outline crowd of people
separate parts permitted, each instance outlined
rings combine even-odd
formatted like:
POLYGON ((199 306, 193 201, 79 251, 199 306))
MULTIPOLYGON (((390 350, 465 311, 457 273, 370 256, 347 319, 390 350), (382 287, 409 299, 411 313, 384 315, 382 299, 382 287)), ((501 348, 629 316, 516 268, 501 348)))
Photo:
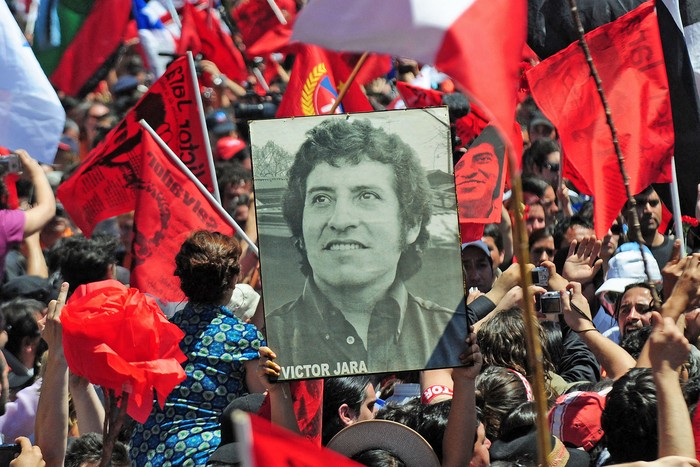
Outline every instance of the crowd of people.
MULTIPOLYGON (((516 206, 510 193, 500 193, 502 173, 483 174, 490 184, 478 203, 460 209, 460 215, 482 218, 491 216, 491 197, 503 198, 500 221, 485 225, 481 239, 462 243, 461 254, 466 293, 460 321, 450 321, 451 311, 417 299, 404 290, 396 266, 408 243, 417 261, 427 248, 428 199, 399 199, 396 192, 371 196, 391 198, 402 207, 401 226, 374 238, 383 242, 372 255, 392 263, 391 277, 380 294, 403 294, 415 329, 398 329, 397 342, 390 346, 374 321, 345 317, 360 331, 342 351, 401 369, 427 360, 415 350, 432 338, 427 356, 441 338, 426 330, 426 313, 441 317, 460 345, 441 348, 441 369, 361 374, 316 380, 316 401, 298 397, 299 382, 280 381, 279 349, 268 347, 259 275, 243 261, 241 242, 217 232, 195 231, 182 245, 171 268, 186 298, 185 306, 163 306, 163 312, 181 329, 184 378, 160 404, 156 399, 145 424, 127 418, 108 459, 102 459, 105 412, 103 389, 70 372, 63 345, 61 315, 67 300, 84 284, 129 283, 134 212, 103 220, 90 238, 84 237, 54 195, 58 188, 155 81, 135 48, 126 50, 95 92, 80 100, 61 95, 68 119, 53 164, 41 164, 20 148, 10 148, 20 159, 24 171, 19 177, 5 173, 0 188, 0 442, 18 444, 18 457, 5 459, 13 466, 122 466, 239 465, 243 451, 233 428, 234 410, 261 414, 277 424, 368 466, 438 466, 537 465, 537 398, 546 398, 551 450, 545 455, 550 466, 645 465, 700 465, 695 443, 700 433, 700 256, 693 252, 692 229, 687 254, 662 223, 662 201, 652 186, 634 196, 643 245, 633 242, 630 212, 624 208, 603 238, 594 236, 593 201, 562 177, 562 152, 556 127, 526 98, 517 111, 526 147, 522 155, 522 182, 525 206, 516 206), (545 390, 537 394, 527 349, 521 270, 514 253, 514 210, 524 211, 533 284, 545 390)), ((253 240, 257 235, 248 120, 269 115, 248 115, 249 110, 274 108, 285 91, 294 57, 268 63, 278 69, 265 94, 256 91, 256 72, 243 84, 227 78, 211 60, 199 60, 198 70, 222 206, 253 240)), ((373 271, 345 269, 323 276, 307 236, 305 199, 310 181, 333 179, 350 187, 357 175, 347 168, 368 166, 366 173, 401 180, 379 150, 370 154, 360 145, 320 176, 312 162, 296 162, 284 215, 305 259, 307 287, 298 303, 268 312, 277 332, 293 335, 295 350, 313 360, 320 350, 307 345, 307 333, 328 325, 299 304, 308 299, 321 308, 330 299, 341 314, 357 306, 357 287, 347 297, 348 285, 357 276, 365 279, 373 271), (291 319, 290 309, 307 312, 291 319)), ((451 80, 405 58, 395 60, 393 75, 376 78, 364 88, 375 111, 385 110, 397 97, 396 82, 428 81, 433 88, 453 93, 451 80)), ((481 144, 454 141, 464 147, 453 153, 458 186, 481 170, 474 161, 488 153, 481 144)), ((502 146, 491 159, 503 162, 502 146)), ((414 173, 405 179, 424 183, 414 173)))

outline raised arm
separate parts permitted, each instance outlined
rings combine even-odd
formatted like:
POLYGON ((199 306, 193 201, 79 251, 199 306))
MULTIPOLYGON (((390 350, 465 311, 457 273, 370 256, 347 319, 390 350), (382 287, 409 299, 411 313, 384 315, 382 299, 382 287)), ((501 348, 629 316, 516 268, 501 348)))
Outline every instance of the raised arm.
POLYGON ((25 238, 26 237, 40 231, 55 214, 56 210, 56 204, 53 192, 45 173, 37 161, 32 158, 25 150, 17 149, 16 151, 23 165, 24 169, 29 175, 32 181, 34 188, 35 205, 26 212, 24 231, 25 238))
POLYGON ((68 290, 68 283, 63 282, 57 299, 50 302, 42 337, 48 343, 49 351, 37 411, 35 429, 35 435, 36 445, 40 448, 47 466, 63 467, 68 429, 68 367, 63 350, 62 339, 62 327, 60 321, 60 314, 65 303, 68 290))

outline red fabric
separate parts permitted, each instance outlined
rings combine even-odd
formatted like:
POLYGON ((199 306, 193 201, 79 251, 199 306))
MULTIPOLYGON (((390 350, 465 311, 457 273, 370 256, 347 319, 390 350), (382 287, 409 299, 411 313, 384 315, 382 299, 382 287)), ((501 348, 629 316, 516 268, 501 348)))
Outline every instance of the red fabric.
POLYGON ((694 415, 692 419, 692 427, 696 450, 696 457, 700 462, 700 411, 696 410, 694 415))
POLYGON ((177 47, 177 54, 183 54, 189 50, 195 55, 200 53, 207 59, 211 61, 229 78, 240 83, 247 80, 248 74, 244 58, 233 42, 232 38, 222 30, 218 19, 211 14, 209 8, 200 10, 187 1, 183 8, 182 19, 181 37, 177 47))
POLYGON ((516 107, 519 75, 519 65, 526 36, 527 18, 527 3, 522 0, 477 0, 449 27, 435 61, 436 67, 453 78, 464 87, 468 94, 476 100, 483 109, 488 109, 493 117, 492 122, 506 138, 511 139, 516 107))
MULTIPOLYGON (((321 446, 322 432, 323 380, 306 380, 292 381, 289 383, 294 411, 300 430, 303 435, 317 446, 321 446)), ((271 410, 269 397, 267 395, 259 412, 259 415, 269 420, 271 417, 271 410)))
POLYGON ((483 223, 465 223, 459 222, 461 242, 466 243, 474 241, 479 240, 483 237, 483 235, 485 224, 483 223))
POLYGON ((403 100, 407 108, 421 108, 435 106, 440 106, 444 105, 442 101, 443 92, 422 88, 400 81, 396 83, 397 89, 403 100))
MULTIPOLYGON (((637 193, 653 182, 671 182, 670 164, 674 142, 673 127, 667 80, 654 2, 650 1, 613 22, 589 32, 586 37, 601 78, 615 123, 632 193, 637 193)), ((597 237, 602 238, 625 203, 626 196, 604 111, 580 46, 575 43, 531 69, 526 75, 536 103, 559 130, 565 155, 563 173, 584 193, 595 196, 595 228, 597 237)))
POLYGON ((361 465, 332 450, 320 447, 292 432, 273 424, 262 418, 253 415, 249 415, 252 431, 252 446, 251 451, 253 459, 252 465, 260 467, 287 467, 291 466, 320 467, 332 466, 337 467, 357 467, 361 465))
POLYGON ((470 102, 470 113, 454 122, 457 135, 461 139, 463 146, 468 146, 488 125, 489 120, 487 115, 476 103, 470 102))
POLYGON ((184 299, 179 280, 173 273, 175 266, 175 256, 183 243, 192 231, 199 230, 217 231, 225 235, 234 236, 234 229, 215 208, 214 202, 209 200, 178 166, 164 153, 150 135, 146 131, 142 131, 142 158, 140 170, 140 181, 133 186, 135 194, 134 237, 132 245, 132 258, 131 285, 168 301, 175 302, 184 299))
POLYGON ((105 219, 134 209, 135 200, 133 191, 124 188, 133 186, 138 178, 141 155, 141 126, 137 123, 141 119, 146 120, 207 188, 213 192, 213 181, 209 169, 204 138, 208 137, 203 131, 200 117, 195 104, 194 87, 187 58, 182 56, 174 62, 117 126, 108 134, 100 145, 91 151, 88 157, 73 175, 59 187, 57 195, 78 227, 89 236, 97 223, 105 219), (90 198, 84 195, 91 192, 90 198))
POLYGON ((185 373, 181 365, 186 359, 179 346, 184 334, 177 326, 169 322, 154 300, 134 288, 128 288, 114 279, 80 286, 68 301, 61 314, 65 357, 73 374, 87 378, 92 383, 115 391, 118 396, 125 390, 129 393, 127 413, 138 422, 144 423, 152 410, 154 388, 161 406, 174 387, 186 378, 185 373))
MULTIPOLYGON (((388 74, 392 68, 392 59, 390 55, 369 54, 362 66, 360 68, 355 79, 357 83, 363 86, 367 84, 376 78, 388 74)), ((348 53, 343 53, 339 56, 348 66, 352 71, 362 54, 348 53)))
MULTIPOLYGON (((348 66, 336 53, 324 50, 318 46, 300 46, 295 61, 287 88, 276 114, 278 118, 285 117, 328 114, 332 105, 337 98, 339 85, 346 82, 352 70, 348 66)), ((357 112, 365 112, 373 110, 367 98, 357 83, 353 81, 347 94, 336 110, 336 113, 357 112)))
POLYGON ((58 65, 51 75, 50 80, 55 87, 69 95, 75 96, 86 83, 98 70, 119 46, 124 39, 131 12, 131 2, 126 2, 122 0, 96 0, 92 7, 90 14, 84 21, 75 37, 65 50, 58 65))
POLYGON ((297 10, 295 0, 274 0, 288 23, 284 25, 280 22, 274 13, 267 0, 242 0, 231 12, 238 27, 243 41, 246 46, 246 57, 251 58, 264 55, 281 50, 289 41, 291 37, 293 23, 297 10))

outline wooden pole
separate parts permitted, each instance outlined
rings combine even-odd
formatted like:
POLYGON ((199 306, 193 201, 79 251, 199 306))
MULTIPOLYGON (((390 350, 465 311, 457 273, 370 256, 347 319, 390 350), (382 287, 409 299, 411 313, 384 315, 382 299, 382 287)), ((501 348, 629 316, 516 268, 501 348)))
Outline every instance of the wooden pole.
POLYGON ((362 56, 359 59, 354 68, 349 76, 347 81, 339 91, 338 96, 336 100, 333 104, 329 112, 330 114, 334 114, 336 109, 340 104, 347 93, 351 84, 355 79, 360 69, 365 62, 368 56, 369 52, 364 52, 362 56))

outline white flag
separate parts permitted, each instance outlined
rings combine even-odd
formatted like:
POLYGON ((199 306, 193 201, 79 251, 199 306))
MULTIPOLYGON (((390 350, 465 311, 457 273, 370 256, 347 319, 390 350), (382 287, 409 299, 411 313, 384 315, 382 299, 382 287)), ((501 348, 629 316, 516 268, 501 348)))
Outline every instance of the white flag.
POLYGON ((0 1, 0 77, 0 145, 13 150, 19 148, 27 150, 32 157, 43 163, 53 163, 65 121, 65 113, 57 95, 4 1, 0 1))

